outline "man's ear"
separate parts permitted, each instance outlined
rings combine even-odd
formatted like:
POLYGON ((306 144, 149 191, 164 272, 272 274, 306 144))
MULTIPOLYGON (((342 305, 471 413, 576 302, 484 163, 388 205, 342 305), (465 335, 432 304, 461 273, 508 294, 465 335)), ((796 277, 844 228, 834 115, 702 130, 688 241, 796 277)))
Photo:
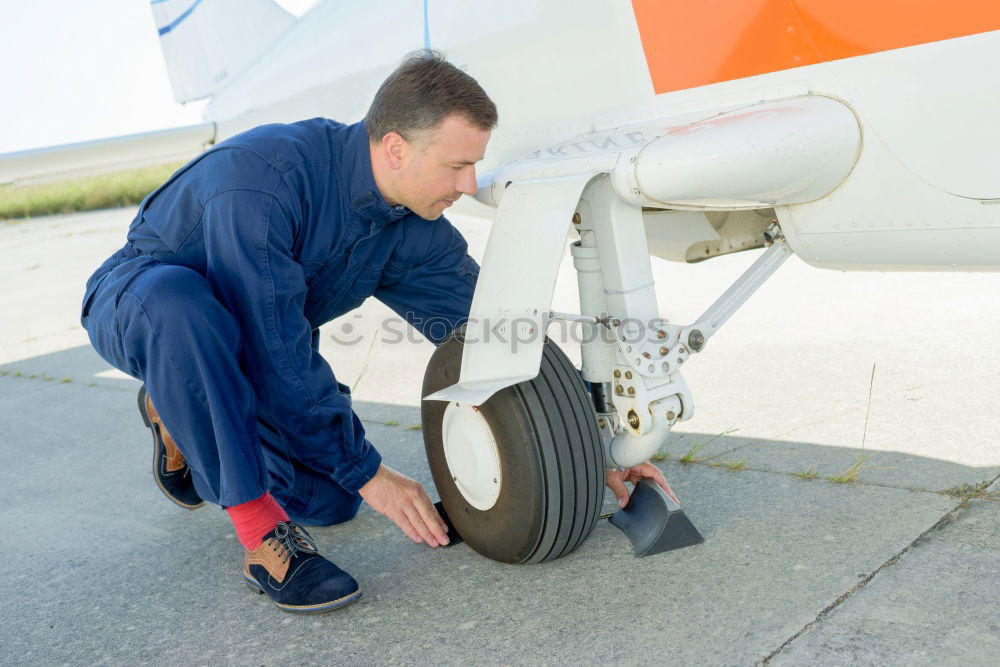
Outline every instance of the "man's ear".
POLYGON ((384 136, 382 140, 382 150, 388 167, 393 170, 397 170, 401 169, 408 148, 406 140, 397 132, 391 131, 384 136))

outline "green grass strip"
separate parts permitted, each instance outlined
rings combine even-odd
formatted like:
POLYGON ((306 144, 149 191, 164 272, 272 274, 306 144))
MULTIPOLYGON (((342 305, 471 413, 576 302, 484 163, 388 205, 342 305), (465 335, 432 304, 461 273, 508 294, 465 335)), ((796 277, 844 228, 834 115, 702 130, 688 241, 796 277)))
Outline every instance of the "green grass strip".
POLYGON ((141 201, 146 195, 167 180, 183 163, 142 167, 129 170, 45 184, 21 186, 12 185, 0 186, 0 220, 23 220, 38 216, 135 205, 141 201))

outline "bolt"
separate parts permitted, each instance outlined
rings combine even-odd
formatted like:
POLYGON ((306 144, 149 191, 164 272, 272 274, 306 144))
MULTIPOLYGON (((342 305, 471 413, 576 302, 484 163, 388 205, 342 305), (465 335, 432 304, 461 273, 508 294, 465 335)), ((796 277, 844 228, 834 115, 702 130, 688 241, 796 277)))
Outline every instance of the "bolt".
POLYGON ((458 480, 457 481, 457 476, 453 476, 453 481, 457 482, 458 480))
POLYGON ((613 374, 615 378, 620 378, 621 376, 621 374, 620 370, 616 369, 613 374))
POLYGON ((657 333, 657 338, 662 339, 666 338, 667 337, 667 333, 663 330, 658 330, 657 333))
POLYGON ((688 337, 688 346, 697 353, 704 347, 705 342, 705 338, 703 334, 700 330, 692 330, 688 337))
POLYGON ((603 429, 606 427, 606 423, 604 418, 600 418, 598 421, 599 428, 603 429))
POLYGON ((629 388, 628 386, 627 392, 629 396, 634 396, 635 392, 635 388, 630 386, 629 388))
POLYGON ((633 188, 632 191, 633 194, 638 195, 640 194, 640 190, 637 188, 633 188))
POLYGON ((649 359, 651 356, 649 352, 643 352, 642 355, 644 358, 649 359))
POLYGON ((618 319, 616 319, 612 321, 612 325, 615 327, 619 327, 621 325, 621 321, 618 319))
POLYGON ((676 415, 673 411, 669 411, 666 413, 666 417, 668 421, 673 421, 676 419, 676 415))
POLYGON ((634 410, 630 410, 628 414, 628 421, 630 426, 635 429, 639 428, 640 421, 638 416, 634 410))
POLYGON ((686 349, 682 346, 678 347, 679 353, 683 354, 686 353, 686 349))
POLYGON ((495 477, 493 480, 494 485, 495 484, 499 482, 498 481, 495 477))
POLYGON ((620 395, 624 395, 624 390, 622 386, 620 384, 616 386, 616 394, 620 395))
POLYGON ((629 160, 631 164, 632 163, 636 162, 636 156, 632 156, 629 160))
POLYGON ((625 378, 628 379, 632 379, 632 373, 630 370, 625 372, 625 378))
POLYGON ((664 346, 660 348, 659 352, 661 356, 666 356, 669 352, 668 348, 664 346))
POLYGON ((679 365, 684 363, 684 359, 683 357, 679 357, 677 360, 677 362, 679 365))
POLYGON ((577 212, 572 216, 572 220, 573 224, 580 224, 581 220, 581 215, 577 212))

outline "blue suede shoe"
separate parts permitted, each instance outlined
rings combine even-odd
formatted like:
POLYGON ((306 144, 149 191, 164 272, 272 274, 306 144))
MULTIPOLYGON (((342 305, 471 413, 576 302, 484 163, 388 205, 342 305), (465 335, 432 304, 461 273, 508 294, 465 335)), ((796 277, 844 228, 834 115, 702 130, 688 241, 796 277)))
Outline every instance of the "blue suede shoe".
POLYGON ((304 528, 294 523, 279 522, 274 530, 264 537, 262 543, 257 549, 245 551, 243 572, 246 582, 251 588, 269 596, 280 610, 295 613, 321 613, 348 605, 361 597, 361 591, 356 581, 332 562, 319 555, 314 541, 304 528))
POLYGON ((145 425, 151 430, 153 439, 153 475, 158 488, 174 503, 187 509, 195 509, 203 505, 203 501, 195 489, 191 475, 190 469, 175 442, 163 424, 143 384, 139 390, 137 398, 139 410, 145 425))

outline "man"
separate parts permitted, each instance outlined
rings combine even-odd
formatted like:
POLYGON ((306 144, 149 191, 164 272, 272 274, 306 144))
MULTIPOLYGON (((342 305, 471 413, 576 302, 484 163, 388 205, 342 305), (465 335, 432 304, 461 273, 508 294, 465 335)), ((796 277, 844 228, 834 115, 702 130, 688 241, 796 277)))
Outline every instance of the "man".
POLYGON ((226 507, 245 552, 243 572, 246 582, 289 612, 324 612, 356 601, 361 592, 354 578, 321 555, 303 525, 333 525, 353 518, 362 500, 394 521, 410 539, 436 547, 448 543, 446 527, 421 485, 384 465, 352 409, 348 386, 339 383, 318 350, 318 327, 375 295, 435 343, 441 342, 441 320, 453 329, 467 319, 478 270, 463 238, 441 214, 462 195, 475 193, 475 163, 481 160, 497 118, 496 107, 475 80, 432 51, 409 55, 381 86, 364 120, 352 126, 318 118, 288 125, 265 125, 228 139, 186 165, 141 203, 124 247, 109 258, 88 281, 81 318, 95 348, 111 364, 145 383, 139 394, 139 410, 154 436, 154 480, 171 501, 191 509, 207 501, 226 507))

